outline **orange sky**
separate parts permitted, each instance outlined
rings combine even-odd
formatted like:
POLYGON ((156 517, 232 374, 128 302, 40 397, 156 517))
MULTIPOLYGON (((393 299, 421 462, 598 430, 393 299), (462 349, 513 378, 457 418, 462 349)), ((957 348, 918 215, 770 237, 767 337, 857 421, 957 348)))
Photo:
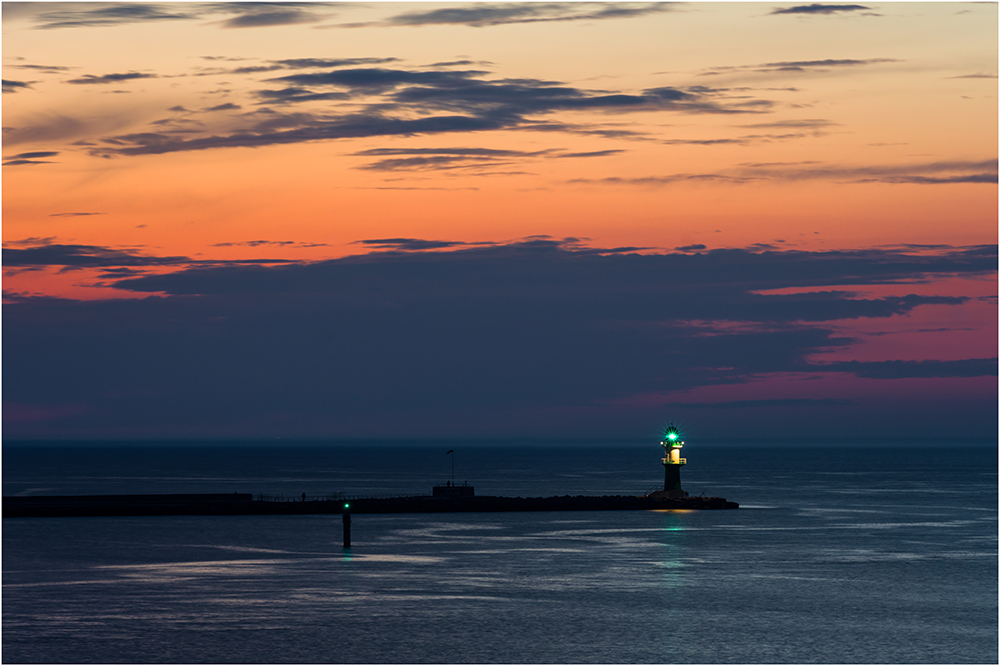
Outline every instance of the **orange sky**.
MULTIPOLYGON (((279 13, 174 2, 111 16, 101 4, 5 3, 3 20, 4 103, 3 235, 5 243, 35 239, 201 258, 327 258, 364 251, 354 241, 381 237, 497 242, 534 235, 587 238, 595 247, 635 246, 669 250, 678 246, 737 247, 776 242, 803 248, 851 248, 890 243, 976 244, 996 241, 996 116, 997 8, 995 4, 889 3, 825 12, 790 11, 796 4, 722 3, 659 5, 621 4, 630 16, 600 16, 601 5, 520 5, 459 5, 466 14, 440 14, 447 5, 417 3, 332 6, 316 4, 279 13), (397 98, 400 88, 276 82, 279 77, 376 69, 411 75, 461 72, 467 81, 572 89, 577 96, 640 95, 665 88, 688 97, 679 105, 561 107, 533 98, 511 111, 518 119, 495 129, 273 141, 282 130, 304 131, 357 114, 397 119, 490 114, 466 99, 432 105, 397 98), (235 136, 252 132, 259 147, 217 147, 150 154, 114 154, 124 137, 143 134, 164 142, 235 136), (325 99, 276 102, 261 92, 293 87, 330 95, 325 99), (275 63, 303 59, 367 59, 371 62, 305 67, 275 63), (292 241, 314 247, 224 245, 259 240, 292 241), (469 13, 476 8, 507 7, 485 18, 469 13)), ((82 295, 83 273, 45 277, 33 271, 6 277, 5 290, 82 295)))

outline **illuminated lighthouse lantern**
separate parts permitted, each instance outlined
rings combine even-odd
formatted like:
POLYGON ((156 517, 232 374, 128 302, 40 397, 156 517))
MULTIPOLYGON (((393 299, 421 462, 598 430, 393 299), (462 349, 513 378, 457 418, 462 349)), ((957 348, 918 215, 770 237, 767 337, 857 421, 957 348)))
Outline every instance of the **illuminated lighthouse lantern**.
POLYGON ((672 424, 665 430, 663 439, 659 444, 664 448, 665 456, 661 459, 665 469, 664 493, 677 497, 687 496, 682 489, 680 475, 680 468, 686 464, 686 458, 680 457, 680 451, 684 443, 677 428, 672 424))

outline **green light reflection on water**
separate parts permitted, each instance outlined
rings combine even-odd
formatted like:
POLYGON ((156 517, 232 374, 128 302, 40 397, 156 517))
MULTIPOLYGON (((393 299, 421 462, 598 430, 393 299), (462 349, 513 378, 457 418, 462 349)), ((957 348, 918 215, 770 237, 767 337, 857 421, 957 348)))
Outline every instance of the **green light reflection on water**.
POLYGON ((658 564, 662 571, 660 576, 661 588, 671 590, 685 586, 687 582, 684 570, 686 565, 682 562, 684 549, 682 541, 685 537, 681 534, 685 531, 685 514, 691 511, 673 510, 658 511, 662 516, 661 530, 664 534, 660 537, 662 549, 658 564))

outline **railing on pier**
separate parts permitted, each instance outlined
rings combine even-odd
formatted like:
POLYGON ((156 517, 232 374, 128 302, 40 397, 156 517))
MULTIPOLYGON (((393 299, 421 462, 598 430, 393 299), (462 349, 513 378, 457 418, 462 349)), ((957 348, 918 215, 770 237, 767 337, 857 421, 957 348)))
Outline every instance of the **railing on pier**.
POLYGON ((682 465, 686 464, 686 458, 680 458, 676 460, 673 460, 667 457, 661 458, 662 464, 675 464, 682 465))

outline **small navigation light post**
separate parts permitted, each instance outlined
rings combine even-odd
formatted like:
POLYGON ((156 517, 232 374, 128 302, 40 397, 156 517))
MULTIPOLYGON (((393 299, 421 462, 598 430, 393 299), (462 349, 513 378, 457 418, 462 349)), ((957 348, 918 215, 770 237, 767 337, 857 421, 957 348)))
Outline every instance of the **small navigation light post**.
POLYGON ((350 503, 344 503, 343 508, 343 546, 345 549, 351 547, 351 524, 350 503))
POLYGON ((680 451, 684 443, 681 439, 681 434, 675 425, 671 424, 665 431, 663 439, 659 444, 664 448, 665 456, 661 459, 665 469, 664 492, 676 496, 683 497, 684 493, 682 489, 680 475, 680 468, 686 464, 686 458, 680 457, 680 451))

